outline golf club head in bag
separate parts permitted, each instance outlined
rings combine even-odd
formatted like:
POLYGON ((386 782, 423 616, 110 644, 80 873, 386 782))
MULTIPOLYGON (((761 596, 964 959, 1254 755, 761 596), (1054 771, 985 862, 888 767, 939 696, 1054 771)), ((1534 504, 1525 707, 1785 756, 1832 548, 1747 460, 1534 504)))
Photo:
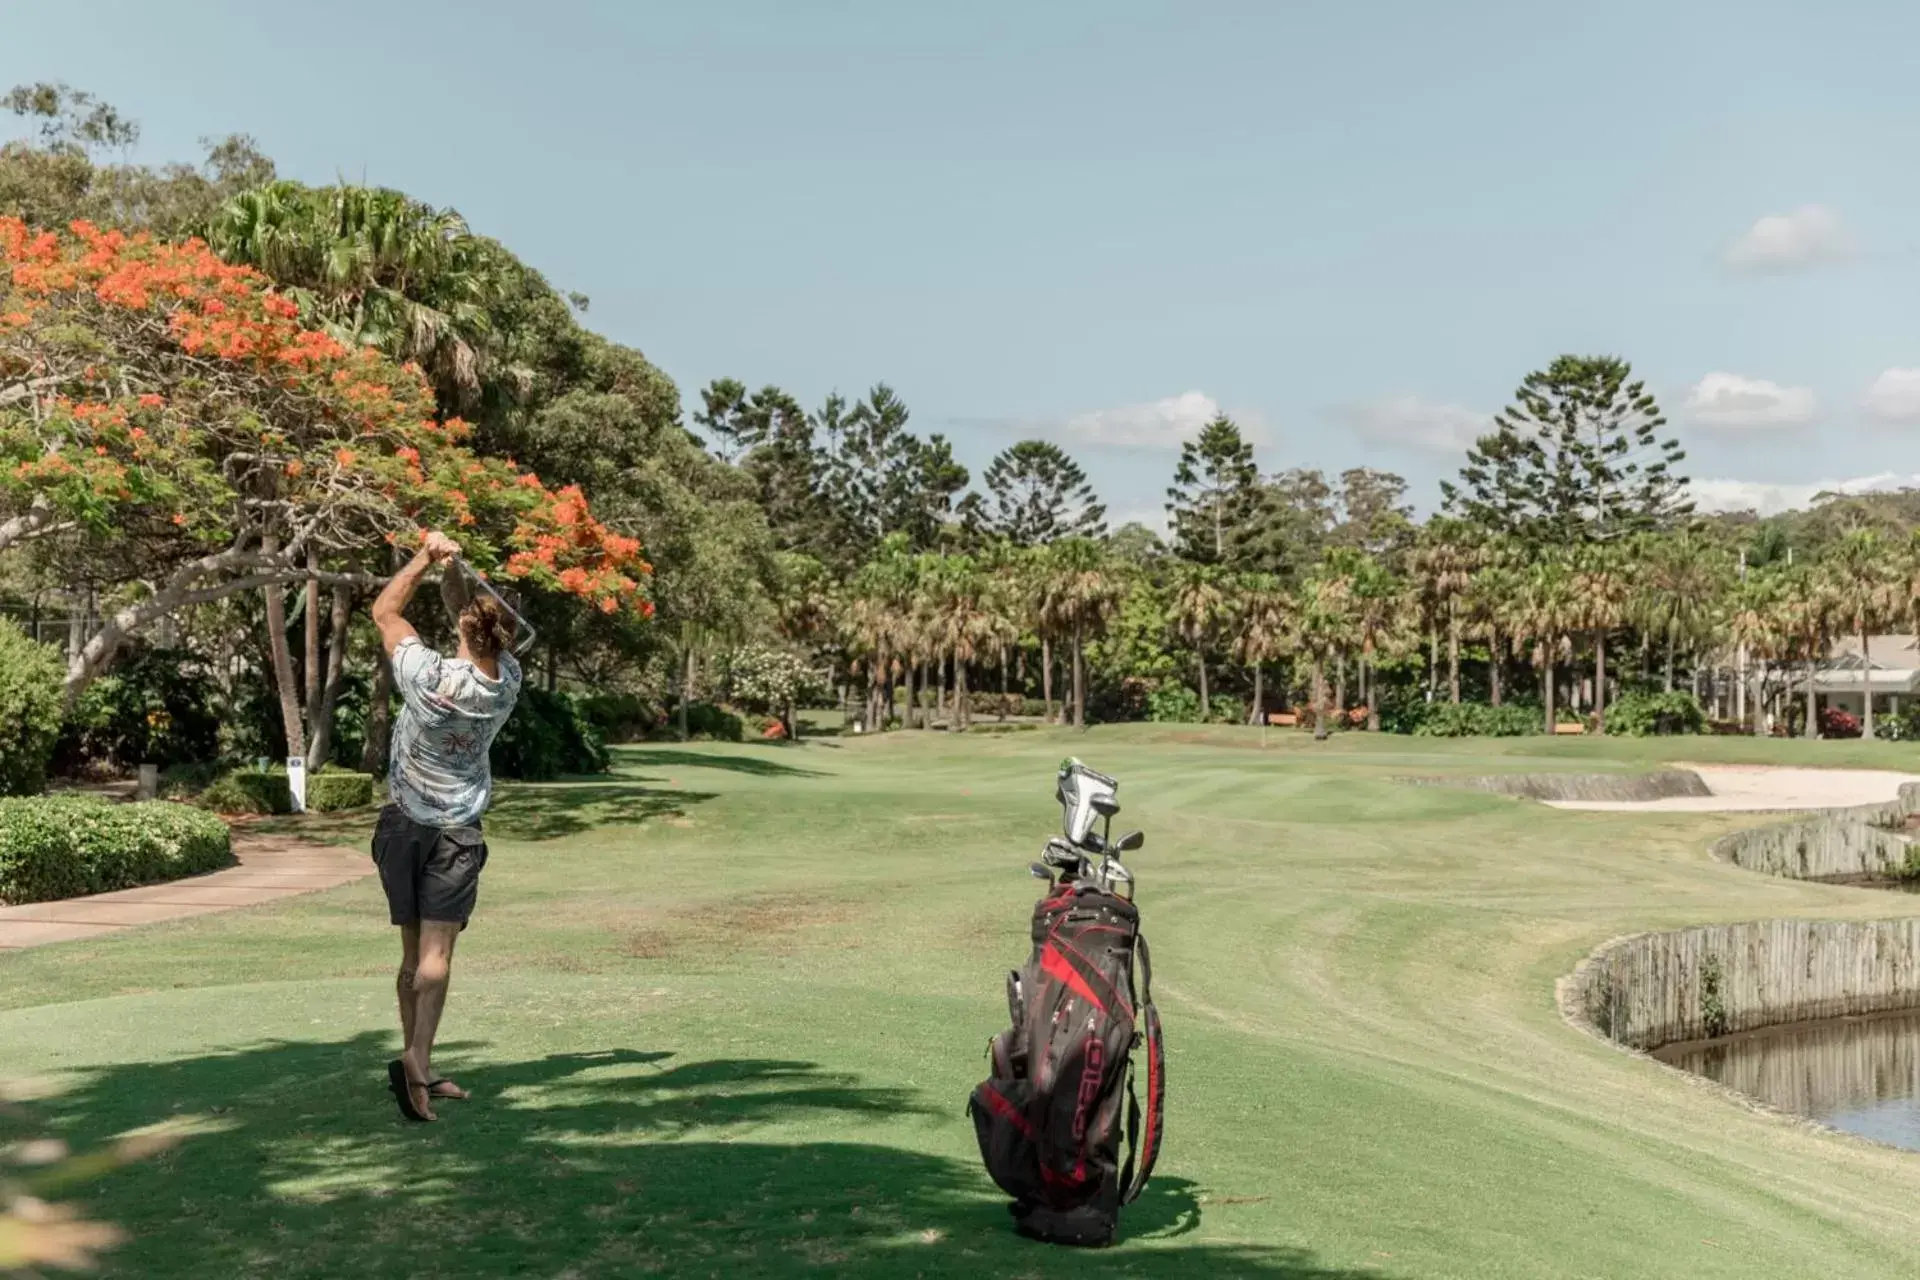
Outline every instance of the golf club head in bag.
POLYGON ((513 629, 510 651, 517 656, 523 655, 533 647, 538 635, 536 630, 524 617, 518 607, 517 593, 511 591, 505 594, 497 590, 461 557, 455 556, 448 563, 441 580, 441 598, 449 620, 457 631, 459 614, 469 601, 482 594, 491 597, 503 610, 513 629))
POLYGON ((1061 765, 1057 778, 1056 794, 1063 808, 1063 834, 1072 845, 1086 847, 1096 821, 1118 813, 1117 780, 1092 770, 1076 759, 1070 758, 1061 765))

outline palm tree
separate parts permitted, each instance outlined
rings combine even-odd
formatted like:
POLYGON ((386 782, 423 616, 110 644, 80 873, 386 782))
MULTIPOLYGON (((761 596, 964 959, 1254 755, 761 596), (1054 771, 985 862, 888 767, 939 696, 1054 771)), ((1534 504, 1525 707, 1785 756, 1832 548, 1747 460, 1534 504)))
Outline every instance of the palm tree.
POLYGON ((842 628, 851 647, 863 657, 870 683, 863 720, 867 733, 883 729, 891 718, 891 680, 902 652, 909 649, 914 642, 913 608, 916 589, 916 566, 904 535, 897 534, 887 537, 878 554, 855 575, 842 628))
POLYGON ((1554 557, 1535 562, 1521 587, 1510 623, 1517 644, 1531 639, 1539 668, 1545 733, 1554 734, 1557 724, 1555 701, 1556 660, 1567 633, 1575 624, 1577 603, 1571 591, 1571 576, 1565 563, 1554 557))
POLYGON ((930 639, 935 652, 952 657, 954 677, 951 726, 957 731, 966 731, 971 721, 966 670, 996 635, 996 620, 990 599, 991 581, 967 555, 934 556, 922 577, 921 590, 930 639))
POLYGON ((454 403, 470 403, 478 396, 482 353, 492 340, 488 304, 498 293, 493 254, 454 211, 435 209, 392 190, 344 185, 315 189, 282 179, 234 196, 208 227, 208 243, 223 259, 258 267, 299 304, 307 317, 345 343, 373 346, 399 359, 419 362, 454 403))
POLYGON ((1228 607, 1226 581, 1218 568, 1182 560, 1176 563, 1172 598, 1171 619, 1178 634, 1193 648, 1198 669, 1198 685, 1202 723, 1209 721, 1211 706, 1206 655, 1228 607))
POLYGON ((1823 558, 1821 569, 1839 616, 1860 640, 1863 695, 1862 736, 1869 740, 1874 737, 1874 721, 1870 632, 1900 611, 1900 583, 1896 581, 1893 551, 1879 533, 1869 528, 1856 528, 1845 535, 1823 558))
POLYGON ((1489 655, 1488 679, 1490 702, 1496 706, 1503 704, 1503 674, 1505 651, 1502 646, 1503 635, 1511 638, 1509 621, 1525 581, 1523 561, 1518 549, 1489 545, 1483 565, 1475 572, 1463 602, 1463 610, 1468 634, 1486 639, 1489 655))
MULTIPOLYGON (((1765 663, 1784 657, 1789 650, 1790 637, 1782 607, 1783 583, 1779 574, 1756 570, 1740 581, 1729 601, 1727 617, 1728 638, 1736 647, 1762 664, 1761 687, 1765 688, 1765 663)), ((1744 704, 1746 696, 1746 678, 1741 672, 1741 696, 1744 704)), ((1760 719, 1766 712, 1756 707, 1760 719)))
MULTIPOLYGON (((1378 732, 1380 727, 1376 670, 1379 655, 1399 649, 1403 634, 1401 620, 1405 616, 1406 596, 1401 584, 1389 570, 1375 558, 1364 553, 1355 553, 1355 558, 1349 574, 1354 634, 1360 657, 1369 731, 1378 732)), ((1450 630, 1455 640, 1456 661, 1459 629, 1457 615, 1450 630)))
POLYGON ((1632 611, 1648 635, 1662 639, 1665 648, 1663 690, 1673 691, 1676 648, 1683 643, 1691 647, 1707 638, 1728 577, 1725 555, 1691 530, 1674 534, 1642 538, 1634 547, 1636 597, 1632 611))
MULTIPOLYGON (((1444 630, 1448 644, 1449 699, 1457 705, 1461 699, 1459 660, 1463 604, 1481 560, 1481 551, 1472 531, 1461 522, 1443 517, 1430 522, 1410 555, 1410 569, 1428 625, 1432 648, 1437 649, 1439 633, 1444 630)), ((1432 685, 1431 662, 1429 689, 1432 685)))
POLYGON ((1327 702, 1326 667, 1352 644, 1355 630, 1351 578, 1323 566, 1303 583, 1296 598, 1294 633, 1301 651, 1307 656, 1310 666, 1311 696, 1314 708, 1314 738, 1324 742, 1330 734, 1330 714, 1327 702))
POLYGON ((1100 634, 1120 601, 1122 587, 1109 569, 1100 545, 1089 539, 1076 537, 1058 540, 1046 549, 1047 569, 1044 612, 1054 629, 1071 640, 1073 723, 1082 729, 1086 729, 1085 700, 1084 646, 1088 638, 1100 634))
POLYGON ((977 559, 978 568, 987 580, 986 603, 992 621, 990 642, 995 652, 1000 684, 1000 720, 1006 720, 1009 699, 1010 653, 1020 640, 1023 602, 1025 596, 1022 550, 1008 539, 998 538, 986 542, 977 559))
POLYGON ((1574 600, 1574 620, 1578 628, 1593 634, 1595 658, 1595 711, 1597 732, 1605 733, 1606 689, 1606 641, 1609 632, 1623 625, 1629 617, 1632 600, 1632 585, 1622 557, 1611 545, 1584 548, 1575 557, 1570 587, 1574 600))
POLYGON ((1780 579, 1778 597, 1775 603, 1776 624, 1804 664, 1804 689, 1805 715, 1802 736, 1808 738, 1819 737, 1815 675, 1827 653, 1834 610, 1833 600, 1826 580, 1804 564, 1787 569, 1780 579))
POLYGON ((1234 659, 1252 671, 1254 677, 1253 722, 1265 726, 1264 687, 1264 666, 1285 652, 1289 642, 1293 599, 1277 576, 1265 574, 1245 574, 1235 579, 1231 615, 1234 659))

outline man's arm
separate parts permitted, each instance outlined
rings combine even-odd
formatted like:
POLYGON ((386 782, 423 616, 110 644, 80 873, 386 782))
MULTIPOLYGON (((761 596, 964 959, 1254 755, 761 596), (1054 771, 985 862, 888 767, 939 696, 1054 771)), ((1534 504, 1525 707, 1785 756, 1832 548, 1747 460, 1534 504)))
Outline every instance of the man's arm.
POLYGON ((447 560, 459 551, 457 544, 443 534, 437 532, 429 534, 411 561, 394 575, 375 600, 372 609, 372 618, 379 632, 385 652, 390 659, 397 647, 407 639, 417 638, 417 632, 405 619, 404 612, 429 567, 447 560))

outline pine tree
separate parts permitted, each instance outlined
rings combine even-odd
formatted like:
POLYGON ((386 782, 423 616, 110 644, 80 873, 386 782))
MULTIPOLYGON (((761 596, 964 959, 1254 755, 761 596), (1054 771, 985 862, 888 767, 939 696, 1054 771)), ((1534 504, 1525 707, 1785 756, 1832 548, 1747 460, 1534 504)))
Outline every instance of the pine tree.
POLYGON ((1099 503, 1082 469, 1057 445, 1032 439, 1015 444, 995 457, 983 474, 983 482, 992 496, 992 509, 985 513, 987 531, 1021 546, 1045 545, 1063 537, 1103 537, 1106 532, 1104 506, 1099 503))
POLYGON ((1614 540, 1675 525, 1693 510, 1685 495, 1686 480, 1673 470, 1685 457, 1677 441, 1660 433, 1667 424, 1653 395, 1631 377, 1631 365, 1618 358, 1562 355, 1546 370, 1530 373, 1516 392, 1515 403, 1495 417, 1495 430, 1476 441, 1457 482, 1442 482, 1443 506, 1449 513, 1538 547, 1614 540))
POLYGON ((1244 440, 1237 425, 1223 413, 1207 424, 1198 436, 1184 444, 1167 499, 1177 553, 1199 564, 1226 565, 1232 561, 1234 544, 1257 501, 1258 475, 1251 444, 1244 440))

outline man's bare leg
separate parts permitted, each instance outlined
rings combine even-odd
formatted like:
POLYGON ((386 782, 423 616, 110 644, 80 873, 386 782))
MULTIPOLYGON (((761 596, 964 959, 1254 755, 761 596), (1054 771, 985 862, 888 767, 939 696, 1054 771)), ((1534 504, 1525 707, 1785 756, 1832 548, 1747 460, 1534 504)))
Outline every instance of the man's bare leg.
POLYGON ((412 1042, 415 1019, 415 996, 413 988, 414 975, 419 962, 420 926, 416 923, 401 926, 403 951, 402 963, 397 975, 396 990, 402 1033, 403 1052, 412 1042))
POLYGON ((410 1083, 414 1106, 429 1118, 433 1116, 427 1085, 434 1078, 431 1073, 431 1053, 449 987, 451 958, 460 929, 457 923, 423 921, 419 928, 419 949, 412 980, 414 1000, 413 1022, 402 1059, 410 1083))

